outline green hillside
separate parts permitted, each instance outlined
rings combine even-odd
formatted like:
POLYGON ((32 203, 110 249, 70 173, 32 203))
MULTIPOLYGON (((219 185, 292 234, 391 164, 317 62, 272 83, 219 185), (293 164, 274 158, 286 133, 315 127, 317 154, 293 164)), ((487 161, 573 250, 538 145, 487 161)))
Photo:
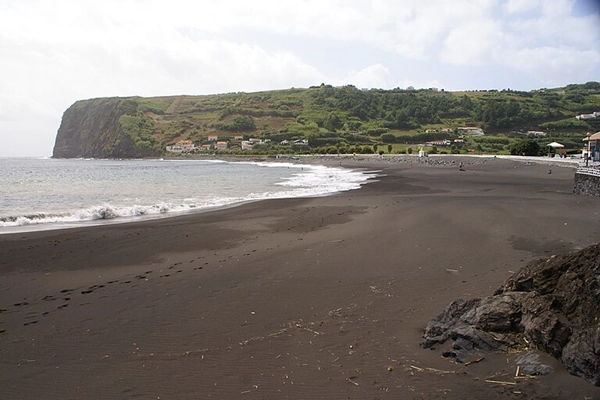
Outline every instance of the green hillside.
POLYGON ((279 153, 361 153, 379 151, 398 153, 408 151, 425 142, 451 139, 451 146, 436 146, 436 150, 445 152, 508 153, 529 140, 545 151, 545 144, 555 140, 565 144, 568 151, 579 152, 586 132, 600 131, 600 118, 593 120, 578 120, 575 115, 600 111, 600 82, 590 82, 552 89, 542 89, 528 92, 505 90, 454 92, 427 90, 362 90, 352 86, 334 87, 323 84, 315 87, 250 93, 234 93, 198 96, 177 96, 146 98, 137 97, 121 99, 126 113, 119 118, 121 129, 132 139, 138 148, 157 154, 181 140, 189 140, 198 145, 209 144, 209 136, 217 136, 219 141, 228 142, 228 149, 219 152, 241 153, 240 139, 258 138, 266 142, 242 153, 272 154, 279 153), (458 128, 465 126, 481 127, 486 136, 465 135, 458 128), (547 136, 528 137, 526 131, 543 131, 547 136), (294 146, 293 140, 308 139, 309 146, 294 146), (463 136, 463 143, 452 141, 463 136))

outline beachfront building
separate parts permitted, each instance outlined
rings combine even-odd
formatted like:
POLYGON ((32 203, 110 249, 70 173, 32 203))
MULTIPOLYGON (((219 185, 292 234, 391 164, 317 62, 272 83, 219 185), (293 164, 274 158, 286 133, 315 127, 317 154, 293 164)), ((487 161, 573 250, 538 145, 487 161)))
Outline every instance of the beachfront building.
POLYGON ((583 151, 583 158, 586 159, 589 155, 589 159, 593 162, 600 162, 600 131, 593 134, 589 135, 584 138, 585 145, 583 151))
POLYGON ((215 148, 218 150, 226 150, 228 147, 228 142, 224 141, 219 141, 215 144, 215 148))
POLYGON ((180 153, 184 153, 192 151, 196 149, 196 147, 192 141, 190 140, 179 140, 175 145, 169 146, 166 147, 166 150, 170 152, 180 153))

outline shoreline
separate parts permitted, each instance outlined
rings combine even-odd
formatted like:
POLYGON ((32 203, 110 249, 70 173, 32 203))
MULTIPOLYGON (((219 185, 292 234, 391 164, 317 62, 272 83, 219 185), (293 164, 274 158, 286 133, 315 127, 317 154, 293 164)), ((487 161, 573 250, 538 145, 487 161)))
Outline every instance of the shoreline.
MULTIPOLYGON (((362 172, 347 168, 317 163, 280 163, 267 160, 221 160, 197 158, 193 160, 173 159, 178 166, 195 160, 209 166, 212 161, 221 164, 245 164, 256 170, 269 165, 279 172, 278 181, 273 181, 274 185, 264 187, 253 191, 249 190, 227 196, 215 190, 214 198, 208 200, 202 196, 202 185, 195 188, 201 200, 195 201, 195 195, 186 193, 192 200, 188 202, 182 200, 174 201, 167 195, 152 203, 145 202, 137 203, 131 201, 127 204, 122 202, 88 203, 87 207, 80 208, 64 206, 62 209, 53 211, 23 210, 0 217, 0 235, 45 230, 68 229, 90 226, 100 226, 118 223, 128 223, 152 219, 169 218, 174 216, 205 212, 238 206, 246 203, 268 199, 325 196, 348 190, 355 190, 373 178, 373 174, 366 171, 362 172), (305 174, 311 178, 312 186, 306 182, 302 184, 293 184, 302 179, 305 174)), ((159 162, 163 160, 149 160, 159 162)))
MULTIPOLYGON (((536 163, 553 166, 571 168, 576 168, 578 164, 577 159, 558 159, 542 157, 508 156, 472 155, 438 154, 420 158, 416 155, 377 154, 365 155, 338 154, 336 155, 306 155, 290 157, 284 155, 275 157, 267 156, 220 156, 192 155, 186 158, 176 157, 166 159, 175 161, 198 160, 216 160, 224 162, 287 163, 301 165, 323 166, 333 168, 341 168, 366 172, 376 172, 382 167, 389 164, 417 164, 433 166, 450 167, 458 166, 459 160, 466 160, 467 163, 482 162, 495 159, 508 160, 526 163, 536 163)), ((4 227, 0 227, 0 235, 6 235, 40 231, 47 231, 117 224, 132 223, 141 221, 168 218, 198 213, 202 213, 239 206, 250 202, 266 200, 262 199, 247 200, 236 203, 191 210, 169 212, 162 214, 150 214, 142 216, 128 216, 106 219, 95 219, 76 221, 34 223, 4 227)), ((368 184, 378 178, 376 177, 364 182, 361 186, 368 184)), ((334 192, 318 196, 329 196, 340 192, 334 192)))
POLYGON ((552 375, 505 385, 486 382, 514 380, 515 367, 504 354, 488 354, 482 362, 467 366, 450 362, 419 346, 423 327, 453 300, 491 295, 510 275, 531 260, 576 250, 598 242, 600 235, 599 199, 572 194, 573 169, 559 167, 550 175, 546 164, 461 157, 465 171, 452 164, 348 162, 349 167, 381 170, 381 178, 360 188, 323 197, 263 200, 226 209, 123 224, 0 235, 0 373, 1 398, 93 398, 99 393, 108 398, 252 398, 256 399, 333 398, 431 398, 546 399, 600 397, 600 390, 560 369, 555 360, 547 360, 557 371, 552 375))

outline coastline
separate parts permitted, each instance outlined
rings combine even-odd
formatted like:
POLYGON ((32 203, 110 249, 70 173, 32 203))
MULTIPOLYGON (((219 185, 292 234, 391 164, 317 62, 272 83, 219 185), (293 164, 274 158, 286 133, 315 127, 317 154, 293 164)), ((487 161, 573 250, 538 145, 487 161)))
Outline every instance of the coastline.
MULTIPOLYGON (((556 168, 550 175, 546 164, 491 158, 463 157, 466 171, 459 171, 451 156, 435 157, 436 163, 382 162, 367 158, 342 160, 342 167, 382 171, 379 179, 359 189, 323 197, 264 200, 225 209, 122 224, 0 235, 0 357, 0 397, 5 398, 91 398, 99 396, 109 398, 250 398, 261 399, 324 398, 443 398, 536 399, 600 397, 600 390, 560 369, 555 362, 556 373, 512 385, 489 384, 486 380, 504 381, 514 374, 514 367, 503 354, 486 356, 485 361, 467 366, 452 363, 418 345, 425 324, 454 299, 487 296, 529 260, 581 249, 597 242, 600 235, 599 199, 572 194, 573 168, 556 168)), ((313 159, 301 161, 338 165, 340 160, 313 159)))
POLYGON ((357 189, 366 181, 373 178, 373 173, 364 172, 312 163, 306 164, 245 159, 231 160, 195 158, 191 159, 141 159, 132 161, 118 160, 67 160, 51 169, 42 164, 9 166, 5 183, 14 189, 7 190, 5 207, 0 213, 0 234, 124 223, 147 219, 162 218, 197 212, 204 212, 267 199, 323 196, 342 191, 357 189), (29 168, 35 171, 48 171, 47 176, 37 172, 35 177, 19 176, 29 168), (77 182, 79 174, 87 176, 81 169, 95 170, 84 182, 77 182), (118 171, 124 175, 114 176, 112 165, 123 165, 128 167, 118 171), (152 169, 152 178, 148 178, 147 168, 152 169), (137 162, 137 166, 129 168, 128 164, 137 162), (38 182, 45 182, 46 188, 38 182), (130 173, 122 173, 131 169, 130 173))

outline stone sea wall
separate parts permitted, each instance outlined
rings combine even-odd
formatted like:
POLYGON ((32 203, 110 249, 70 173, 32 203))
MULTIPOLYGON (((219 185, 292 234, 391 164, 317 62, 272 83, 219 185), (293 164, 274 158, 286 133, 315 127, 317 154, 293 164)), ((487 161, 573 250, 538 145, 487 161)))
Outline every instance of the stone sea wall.
POLYGON ((579 171, 575 174, 574 183, 574 193, 579 194, 591 196, 600 197, 600 175, 593 175, 585 173, 580 173, 579 171))

